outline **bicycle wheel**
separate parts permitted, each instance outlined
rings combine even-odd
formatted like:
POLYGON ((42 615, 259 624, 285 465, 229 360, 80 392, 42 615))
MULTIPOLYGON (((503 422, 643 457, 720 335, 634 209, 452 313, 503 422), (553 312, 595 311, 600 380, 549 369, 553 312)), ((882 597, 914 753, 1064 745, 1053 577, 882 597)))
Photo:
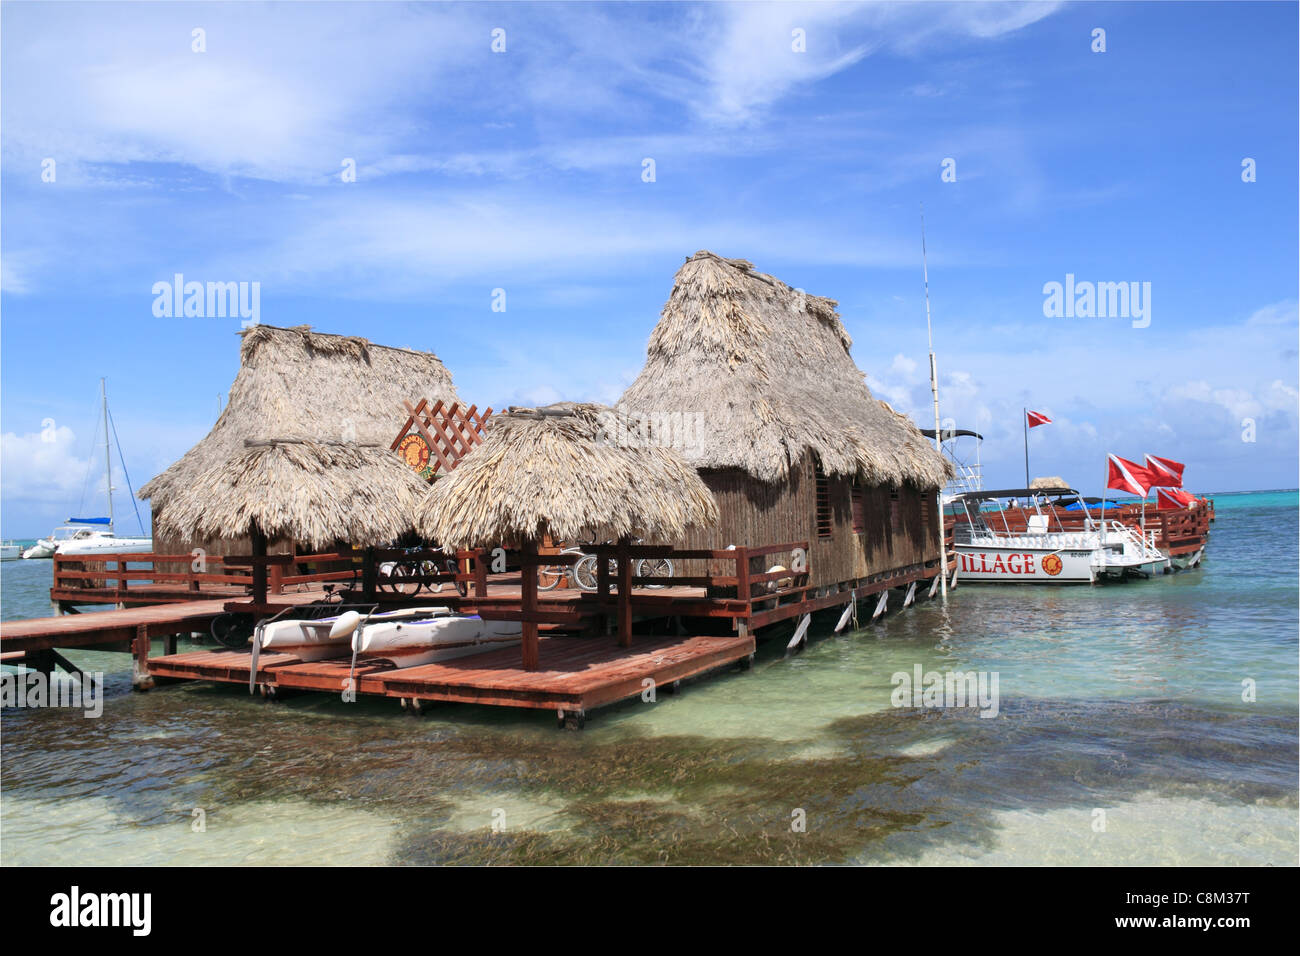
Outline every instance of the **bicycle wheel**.
POLYGON ((574 580, 581 589, 588 591, 596 591, 598 586, 597 561, 595 555, 586 555, 574 565, 573 572, 574 580))
POLYGON ((419 565, 411 562, 393 563, 384 581, 383 586, 392 593, 410 597, 418 592, 421 585, 418 579, 419 571, 419 565))
POLYGON ((565 570, 563 566, 537 566, 538 590, 547 591, 555 589, 564 578, 565 570))
MULTIPOLYGON (((674 568, 671 560, 664 558, 651 558, 642 560, 637 564, 635 573, 637 577, 659 577, 670 578, 674 576, 674 568)), ((648 584, 644 587, 653 588, 664 588, 665 584, 648 584)))

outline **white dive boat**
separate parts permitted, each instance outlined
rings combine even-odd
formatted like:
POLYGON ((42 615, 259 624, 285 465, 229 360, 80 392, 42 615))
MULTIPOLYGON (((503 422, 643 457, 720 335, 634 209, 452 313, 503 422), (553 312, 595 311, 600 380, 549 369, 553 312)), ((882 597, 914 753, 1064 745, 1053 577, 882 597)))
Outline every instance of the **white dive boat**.
MULTIPOLYGON (((314 661, 348 654, 351 648, 351 631, 335 636, 330 635, 341 615, 312 619, 289 618, 270 621, 259 625, 260 650, 270 653, 289 653, 304 661, 314 661)), ((367 619, 373 623, 402 621, 406 622, 448 612, 446 607, 420 607, 373 614, 367 619)))
POLYGON ((16 560, 21 558, 21 549, 19 545, 11 542, 0 542, 0 560, 8 561, 9 560, 16 560))
POLYGON ((371 617, 352 634, 352 650, 360 658, 388 660, 401 669, 479 653, 521 643, 522 624, 511 621, 486 621, 475 615, 458 615, 445 608, 438 608, 436 613, 423 619, 402 621, 380 620, 378 615, 371 617))
POLYGON ((1012 583, 1094 583, 1103 578, 1146 572, 1167 565, 1169 558, 1143 538, 1141 534, 1117 521, 1105 522, 1089 517, 1082 530, 1065 530, 1048 496, 1079 494, 1071 489, 1018 489, 972 492, 954 496, 953 504, 963 509, 965 521, 959 516, 954 529, 954 545, 957 557, 957 579, 961 581, 1012 583), (1004 499, 1025 501, 1024 511, 1033 510, 1023 531, 1012 531, 1004 514, 998 527, 1004 499))

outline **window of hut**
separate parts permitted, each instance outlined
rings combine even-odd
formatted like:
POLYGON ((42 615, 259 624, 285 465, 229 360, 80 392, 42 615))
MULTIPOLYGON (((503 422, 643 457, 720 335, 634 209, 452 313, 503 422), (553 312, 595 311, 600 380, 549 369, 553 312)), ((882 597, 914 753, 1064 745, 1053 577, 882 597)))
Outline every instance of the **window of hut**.
POLYGON ((898 489, 892 489, 890 493, 890 518, 891 530, 897 531, 900 523, 900 497, 898 489))
POLYGON ((866 530, 866 520, 864 496, 864 489, 858 480, 854 479, 851 485, 850 492, 852 528, 854 534, 863 534, 866 530))
POLYGON ((830 496, 829 481, 818 460, 814 459, 815 495, 815 528, 817 537, 831 537, 833 533, 833 523, 830 496))
POLYGON ((933 501, 932 497, 927 494, 923 494, 921 500, 921 510, 922 532, 923 539, 928 539, 931 533, 931 528, 933 501))

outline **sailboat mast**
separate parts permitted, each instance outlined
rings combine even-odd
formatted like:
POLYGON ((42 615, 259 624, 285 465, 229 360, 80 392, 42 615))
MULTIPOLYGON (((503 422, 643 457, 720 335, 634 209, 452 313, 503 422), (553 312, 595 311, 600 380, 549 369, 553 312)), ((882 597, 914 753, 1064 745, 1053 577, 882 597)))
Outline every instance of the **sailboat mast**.
MULTIPOLYGON (((942 456, 942 438, 937 381, 937 365, 933 345, 933 341, 930 302, 928 291, 928 267, 925 237, 923 203, 921 203, 921 219, 923 266, 923 276, 926 311, 931 385, 933 401, 935 426, 935 446, 938 453, 942 456)), ((941 555, 940 576, 942 597, 946 599, 948 587, 947 582, 947 561, 945 519, 943 504, 942 485, 936 492, 941 555)))
POLYGON ((101 391, 102 413, 104 425, 106 472, 106 488, 108 509, 109 529, 113 529, 113 516, 111 450, 106 392, 106 379, 101 377, 101 391))

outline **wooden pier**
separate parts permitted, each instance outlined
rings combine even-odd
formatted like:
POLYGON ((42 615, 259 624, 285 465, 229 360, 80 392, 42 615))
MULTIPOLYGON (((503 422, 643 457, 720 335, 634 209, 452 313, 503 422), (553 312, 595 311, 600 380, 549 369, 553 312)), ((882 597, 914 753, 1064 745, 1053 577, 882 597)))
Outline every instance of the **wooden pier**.
MULTIPOLYGON (((516 647, 400 670, 387 661, 360 659, 353 673, 349 654, 309 663, 287 654, 262 654, 252 684, 268 697, 303 691, 339 693, 349 689, 358 694, 395 698, 417 711, 430 701, 555 710, 565 726, 580 726, 590 710, 641 694, 649 686, 668 692, 679 682, 732 664, 746 665, 754 653, 756 635, 778 624, 908 586, 922 596, 940 571, 935 561, 830 586, 810 586, 806 541, 757 548, 679 549, 663 546, 597 546, 598 582, 596 592, 565 586, 542 592, 524 586, 540 566, 574 560, 551 547, 529 556, 512 554, 513 570, 491 574, 486 552, 344 551, 314 555, 259 555, 219 559, 223 568, 252 568, 240 585, 228 580, 166 580, 171 571, 130 571, 126 566, 149 555, 102 556, 95 567, 78 569, 82 590, 57 577, 52 596, 66 592, 117 604, 119 609, 0 624, 0 654, 5 662, 48 671, 55 666, 76 670, 56 652, 60 648, 119 650, 134 654, 136 689, 147 690, 160 681, 199 680, 250 685, 251 650, 200 650, 177 654, 177 637, 206 630, 217 616, 240 613, 250 621, 298 606, 342 602, 389 608, 438 605, 489 619, 522 621, 535 627, 534 657, 516 647), (678 570, 672 577, 633 577, 630 569, 635 561, 668 558, 678 570), (149 588, 181 585, 192 598, 132 607, 153 593, 149 588), (380 561, 404 562, 408 576, 386 580, 376 576, 380 561), (150 656, 156 638, 165 638, 164 655, 150 656), (613 573, 613 561, 621 558, 629 570, 613 573)), ((148 564, 156 568, 178 556, 159 556, 148 564)))
MULTIPOLYGON (((399 699, 404 707, 419 710, 432 701, 553 710, 567 726, 581 725, 590 710, 643 694, 652 686, 656 693, 672 692, 678 682, 733 664, 749 665, 755 649, 753 636, 732 636, 642 639, 631 653, 611 638, 548 637, 539 641, 539 668, 524 670, 517 646, 421 666, 398 669, 385 662, 360 662, 354 672, 348 657, 306 663, 289 654, 261 654, 254 684, 265 697, 279 697, 286 691, 347 692, 399 699)), ((251 655, 248 651, 193 651, 150 659, 149 669, 154 678, 204 680, 250 685, 251 655)))

